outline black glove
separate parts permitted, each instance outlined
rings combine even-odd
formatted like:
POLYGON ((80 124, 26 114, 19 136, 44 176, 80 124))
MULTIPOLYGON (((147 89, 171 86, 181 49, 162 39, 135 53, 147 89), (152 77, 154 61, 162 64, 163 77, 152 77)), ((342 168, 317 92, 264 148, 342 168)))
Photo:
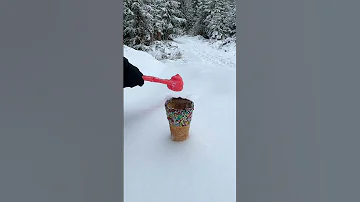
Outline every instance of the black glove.
POLYGON ((124 88, 128 87, 143 86, 144 82, 143 78, 142 77, 143 75, 138 68, 133 65, 124 57, 124 88))

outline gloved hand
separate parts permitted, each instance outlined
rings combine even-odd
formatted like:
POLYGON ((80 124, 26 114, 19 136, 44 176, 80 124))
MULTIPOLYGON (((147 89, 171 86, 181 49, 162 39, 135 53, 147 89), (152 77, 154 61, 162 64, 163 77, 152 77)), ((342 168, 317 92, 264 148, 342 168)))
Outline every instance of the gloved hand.
POLYGON ((137 86, 142 86, 144 85, 144 81, 142 77, 143 75, 138 68, 133 65, 124 57, 124 88, 129 87, 131 88, 137 86))

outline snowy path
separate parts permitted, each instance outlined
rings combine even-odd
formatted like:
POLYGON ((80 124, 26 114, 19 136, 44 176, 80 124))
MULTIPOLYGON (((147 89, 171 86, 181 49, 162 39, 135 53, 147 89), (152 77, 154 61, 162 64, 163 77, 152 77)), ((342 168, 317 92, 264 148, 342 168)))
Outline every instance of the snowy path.
POLYGON ((185 86, 183 92, 171 92, 165 85, 150 83, 146 83, 142 88, 124 89, 125 138, 125 154, 124 158, 125 164, 125 202, 184 202, 235 202, 235 139, 236 132, 235 93, 235 59, 226 55, 221 51, 210 47, 205 43, 193 37, 182 37, 177 39, 179 48, 183 50, 184 60, 159 62, 148 54, 131 49, 125 48, 125 56, 145 74, 157 76, 163 78, 169 78, 177 73, 183 77, 185 86), (173 142, 170 138, 169 128, 164 109, 164 101, 171 96, 177 96, 186 97, 194 101, 195 107, 190 132, 190 138, 183 142, 173 142))
MULTIPOLYGON (((179 39, 175 39, 175 42, 178 42, 179 45, 187 48, 185 49, 193 52, 197 54, 195 55, 201 59, 203 63, 225 68, 236 68, 236 55, 234 54, 228 54, 225 52, 214 48, 209 46, 208 44, 197 41, 194 42, 194 37, 183 37, 179 39)), ((235 50, 233 50, 233 53, 235 53, 235 50)))

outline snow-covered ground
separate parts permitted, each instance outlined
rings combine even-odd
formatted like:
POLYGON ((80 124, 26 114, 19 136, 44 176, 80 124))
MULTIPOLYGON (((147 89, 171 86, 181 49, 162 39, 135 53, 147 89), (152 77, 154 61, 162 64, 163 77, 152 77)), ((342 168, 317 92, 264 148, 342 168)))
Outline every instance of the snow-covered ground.
POLYGON ((227 46, 227 51, 220 49, 197 37, 179 37, 174 40, 183 55, 181 60, 164 60, 160 62, 148 53, 137 51, 128 47, 124 46, 124 55, 146 75, 156 76, 162 78, 169 78, 178 73, 182 76, 184 83, 184 88, 182 92, 174 92, 167 89, 166 85, 146 82, 143 87, 128 88, 124 89, 124 111, 125 143, 124 169, 125 202, 235 202, 236 192, 236 107, 235 96, 236 70, 235 46, 227 46), (192 120, 189 139, 183 142, 175 142, 170 139, 169 127, 165 112, 164 104, 166 99, 172 97, 184 97, 194 101, 195 107, 192 120))

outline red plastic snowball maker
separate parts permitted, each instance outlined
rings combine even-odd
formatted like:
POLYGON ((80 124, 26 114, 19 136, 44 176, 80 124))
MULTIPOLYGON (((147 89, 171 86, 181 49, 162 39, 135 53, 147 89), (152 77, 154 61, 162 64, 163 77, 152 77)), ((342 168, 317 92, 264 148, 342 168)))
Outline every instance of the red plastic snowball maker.
POLYGON ((145 75, 142 77, 145 81, 166 84, 169 89, 173 91, 177 91, 178 92, 183 90, 183 86, 184 84, 182 78, 179 74, 177 74, 173 76, 172 75, 171 79, 161 79, 156 77, 150 76, 145 76, 145 75))

